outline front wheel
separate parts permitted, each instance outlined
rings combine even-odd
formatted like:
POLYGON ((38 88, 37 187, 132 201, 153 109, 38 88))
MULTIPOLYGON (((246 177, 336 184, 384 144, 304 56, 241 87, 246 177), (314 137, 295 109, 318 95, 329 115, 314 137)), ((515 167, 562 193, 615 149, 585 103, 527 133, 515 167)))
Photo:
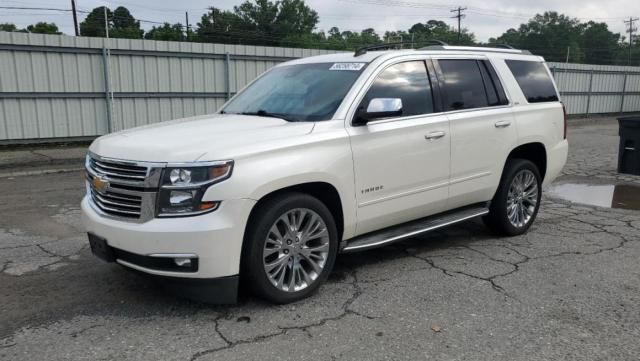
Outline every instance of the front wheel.
POLYGON ((535 164, 530 161, 522 159, 509 159, 507 163, 498 189, 491 203, 490 212, 484 219, 488 227, 501 235, 514 236, 525 233, 535 220, 539 209, 541 198, 541 186, 542 180, 538 169, 535 164))
POLYGON ((330 212, 322 202, 311 196, 299 193, 288 193, 269 200, 259 206, 246 237, 245 270, 253 289, 261 296, 275 303, 289 303, 309 296, 326 280, 334 265, 339 243, 335 222, 330 212))

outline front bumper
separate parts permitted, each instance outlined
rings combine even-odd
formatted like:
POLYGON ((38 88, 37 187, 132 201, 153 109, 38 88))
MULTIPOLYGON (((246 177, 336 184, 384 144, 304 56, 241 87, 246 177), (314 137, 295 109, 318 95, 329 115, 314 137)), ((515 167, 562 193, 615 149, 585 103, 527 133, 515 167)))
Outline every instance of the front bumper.
POLYGON ((158 276, 172 277, 178 279, 211 279, 225 277, 236 277, 239 273, 241 252, 245 226, 255 201, 247 199, 230 200, 222 202, 219 209, 211 213, 198 216, 181 218, 158 218, 142 223, 135 223, 107 218, 98 213, 91 204, 89 198, 85 197, 81 204, 83 222, 88 232, 104 239, 110 247, 141 256, 168 254, 191 254, 197 256, 198 268, 196 272, 177 272, 151 268, 146 263, 142 265, 116 258, 116 262, 141 272, 158 276))

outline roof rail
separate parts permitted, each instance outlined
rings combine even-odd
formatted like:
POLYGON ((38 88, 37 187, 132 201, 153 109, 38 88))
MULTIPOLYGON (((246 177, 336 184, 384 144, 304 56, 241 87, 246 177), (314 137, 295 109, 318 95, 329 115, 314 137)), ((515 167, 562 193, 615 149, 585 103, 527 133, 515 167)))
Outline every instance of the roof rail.
POLYGON ((437 45, 427 46, 418 50, 427 50, 450 51, 490 52, 501 53, 507 53, 528 55, 532 55, 531 51, 525 50, 516 49, 506 44, 500 44, 493 47, 486 47, 464 46, 445 46, 437 45))
MULTIPOLYGON (((388 43, 378 44, 366 46, 359 48, 355 51, 354 57, 358 57, 367 53, 368 51, 373 50, 388 49, 403 45, 408 45, 412 46, 416 43, 412 42, 396 42, 394 43, 388 43)), ((427 43, 436 44, 442 46, 447 46, 448 44, 442 41, 438 40, 429 40, 425 42, 427 43)))
POLYGON ((492 44, 488 44, 490 45, 497 48, 501 48, 508 49, 517 50, 517 49, 507 43, 494 43, 492 44))

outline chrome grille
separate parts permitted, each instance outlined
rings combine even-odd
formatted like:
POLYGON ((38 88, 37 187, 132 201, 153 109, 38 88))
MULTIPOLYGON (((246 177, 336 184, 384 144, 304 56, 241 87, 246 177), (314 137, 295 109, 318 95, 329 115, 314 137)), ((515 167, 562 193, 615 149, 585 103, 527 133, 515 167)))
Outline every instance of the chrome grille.
POLYGON ((131 164, 127 164, 123 162, 114 162, 102 160, 98 160, 94 158, 90 158, 88 166, 97 174, 105 176, 111 180, 126 182, 125 184, 138 184, 143 185, 148 174, 149 168, 131 164))
POLYGON ((153 218, 155 214, 155 201, 160 179, 161 170, 164 164, 115 160, 103 158, 94 154, 90 153, 87 159, 85 166, 87 173, 87 193, 94 208, 109 217, 138 222, 144 222, 153 218))
POLYGON ((139 196, 130 195, 108 191, 103 193, 98 192, 92 185, 91 188, 91 197, 95 205, 105 213, 121 217, 130 218, 140 218, 142 211, 142 198, 139 196))

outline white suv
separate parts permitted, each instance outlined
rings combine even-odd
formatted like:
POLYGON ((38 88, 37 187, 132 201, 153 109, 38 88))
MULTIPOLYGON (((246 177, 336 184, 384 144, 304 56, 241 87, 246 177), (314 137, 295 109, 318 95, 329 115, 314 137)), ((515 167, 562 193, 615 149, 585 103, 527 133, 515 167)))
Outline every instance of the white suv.
POLYGON ((522 234, 531 226, 539 209, 542 187, 558 176, 567 158, 566 121, 555 84, 544 60, 523 50, 434 46, 419 50, 359 52, 312 57, 280 64, 254 81, 215 114, 162 123, 106 135, 93 142, 86 160, 87 194, 82 202, 83 218, 95 256, 150 274, 180 281, 186 295, 210 302, 235 302, 240 276, 257 294, 279 304, 305 298, 327 279, 338 253, 359 251, 382 246, 448 225, 481 216, 494 232, 510 236, 522 234))

